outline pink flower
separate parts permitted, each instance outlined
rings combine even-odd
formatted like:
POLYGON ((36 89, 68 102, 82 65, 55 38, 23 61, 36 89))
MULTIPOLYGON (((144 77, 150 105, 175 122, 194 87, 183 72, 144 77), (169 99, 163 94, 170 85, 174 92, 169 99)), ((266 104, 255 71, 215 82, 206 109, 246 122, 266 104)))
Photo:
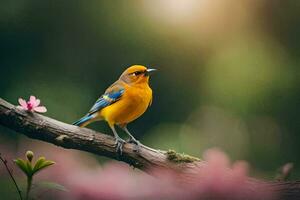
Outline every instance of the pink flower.
POLYGON ((40 197, 35 199, 64 199, 81 200, 85 199, 92 200, 138 200, 143 199, 148 200, 153 199, 184 200, 197 200, 201 199, 210 200, 271 200, 278 199, 276 191, 271 189, 269 184, 266 184, 262 181, 249 181, 253 178, 248 177, 248 165, 243 161, 239 161, 232 163, 227 155, 223 152, 217 149, 210 149, 205 152, 203 164, 196 168, 188 168, 182 174, 177 171, 170 171, 163 169, 153 169, 149 171, 153 176, 151 176, 138 170, 133 170, 125 164, 113 162, 100 166, 97 160, 93 157, 84 153, 73 150, 68 150, 55 147, 51 145, 35 141, 28 141, 25 143, 21 143, 18 148, 20 151, 19 156, 23 155, 24 151, 30 149, 56 162, 54 166, 37 175, 35 181, 39 182, 45 180, 61 184, 70 192, 66 192, 54 190, 41 193, 40 197))
POLYGON ((30 96, 29 102, 28 100, 27 103, 24 99, 20 98, 19 97, 18 101, 20 105, 21 106, 17 106, 23 109, 28 111, 35 112, 43 113, 47 111, 46 107, 44 106, 39 106, 40 104, 40 99, 36 99, 36 97, 34 96, 30 96))

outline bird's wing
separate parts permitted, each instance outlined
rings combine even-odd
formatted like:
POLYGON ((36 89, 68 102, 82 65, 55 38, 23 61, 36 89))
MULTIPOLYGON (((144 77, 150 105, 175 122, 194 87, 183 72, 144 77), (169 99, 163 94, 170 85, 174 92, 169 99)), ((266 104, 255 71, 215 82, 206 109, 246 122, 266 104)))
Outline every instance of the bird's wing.
POLYGON ((97 100, 88 113, 88 115, 91 115, 106 107, 118 101, 122 96, 125 90, 123 86, 120 83, 116 82, 108 88, 102 96, 97 100))

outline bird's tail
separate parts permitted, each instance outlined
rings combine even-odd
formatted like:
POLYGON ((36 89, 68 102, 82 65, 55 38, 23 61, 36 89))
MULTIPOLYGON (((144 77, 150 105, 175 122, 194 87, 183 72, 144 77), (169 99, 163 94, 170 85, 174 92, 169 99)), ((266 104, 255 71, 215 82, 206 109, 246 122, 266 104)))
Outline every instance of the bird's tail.
POLYGON ((78 120, 73 123, 73 125, 74 125, 78 126, 83 127, 87 125, 93 121, 92 119, 94 119, 94 116, 92 115, 85 115, 85 116, 78 120))

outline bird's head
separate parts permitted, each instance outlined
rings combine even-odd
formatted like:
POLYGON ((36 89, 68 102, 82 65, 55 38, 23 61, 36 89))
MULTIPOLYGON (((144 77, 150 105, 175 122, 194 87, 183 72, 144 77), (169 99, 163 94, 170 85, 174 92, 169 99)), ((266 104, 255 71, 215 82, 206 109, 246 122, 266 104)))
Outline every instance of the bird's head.
POLYGON ((140 65, 133 65, 125 70, 120 77, 121 80, 129 84, 137 84, 148 83, 150 74, 155 71, 157 70, 155 69, 149 69, 144 66, 140 65))

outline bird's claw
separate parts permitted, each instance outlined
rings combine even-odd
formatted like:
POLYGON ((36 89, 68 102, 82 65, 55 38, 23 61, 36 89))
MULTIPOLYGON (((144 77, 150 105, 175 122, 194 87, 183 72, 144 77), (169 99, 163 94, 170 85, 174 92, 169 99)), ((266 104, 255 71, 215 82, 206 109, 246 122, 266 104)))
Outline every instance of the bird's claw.
POLYGON ((122 155, 123 149, 123 144, 126 143, 122 138, 118 137, 116 137, 115 140, 116 149, 117 153, 120 153, 118 154, 122 155))
POLYGON ((132 137, 130 137, 128 141, 127 139, 127 142, 132 144, 139 145, 140 145, 140 142, 134 138, 132 137))
POLYGON ((127 142, 133 144, 135 144, 136 145, 134 149, 134 152, 139 152, 139 148, 141 143, 139 141, 132 137, 131 136, 127 142))

